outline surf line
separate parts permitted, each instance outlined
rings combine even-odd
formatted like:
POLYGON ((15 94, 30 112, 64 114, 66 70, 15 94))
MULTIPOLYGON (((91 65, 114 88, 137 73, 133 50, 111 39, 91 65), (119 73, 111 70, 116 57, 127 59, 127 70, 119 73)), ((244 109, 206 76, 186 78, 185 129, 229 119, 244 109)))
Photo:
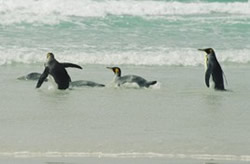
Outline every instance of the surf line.
POLYGON ((215 160, 236 161, 250 161, 250 155, 232 155, 212 154, 164 154, 151 152, 145 153, 138 152, 124 153, 113 153, 93 152, 37 152, 22 151, 18 152, 0 152, 0 157, 4 157, 23 158, 34 158, 43 157, 48 158, 59 157, 63 157, 68 158, 66 157, 75 158, 90 158, 88 157, 95 158, 163 158, 182 159, 186 159, 207 160, 215 160))

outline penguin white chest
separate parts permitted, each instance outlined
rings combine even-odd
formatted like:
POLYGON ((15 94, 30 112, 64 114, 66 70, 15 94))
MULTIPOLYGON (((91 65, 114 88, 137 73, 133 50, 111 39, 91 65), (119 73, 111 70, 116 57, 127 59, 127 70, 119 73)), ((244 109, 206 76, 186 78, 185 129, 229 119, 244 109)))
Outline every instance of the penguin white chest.
POLYGON ((52 85, 53 88, 58 88, 58 85, 55 80, 53 76, 49 75, 48 78, 49 76, 49 81, 52 85))
POLYGON ((208 65, 207 67, 208 63, 208 56, 206 54, 204 58, 204 64, 205 70, 206 72, 208 65))

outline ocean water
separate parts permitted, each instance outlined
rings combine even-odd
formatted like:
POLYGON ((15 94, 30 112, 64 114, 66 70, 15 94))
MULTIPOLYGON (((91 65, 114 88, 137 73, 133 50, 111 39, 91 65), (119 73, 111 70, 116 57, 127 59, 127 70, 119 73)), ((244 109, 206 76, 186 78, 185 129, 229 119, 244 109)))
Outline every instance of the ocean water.
POLYGON ((0 0, 0 158, 0 162, 5 163, 161 163, 219 163, 248 163, 250 159, 250 110, 250 76, 250 2, 242 0, 131 0, 23 0, 0 0), (35 89, 36 81, 21 81, 16 79, 31 72, 42 72, 47 52, 53 52, 58 60, 64 62, 72 62, 82 66, 83 70, 67 69, 73 81, 78 80, 89 80, 105 84, 106 88, 74 88, 64 91, 53 89, 50 82, 44 83, 40 89, 35 89), (219 92, 205 86, 204 77, 204 54, 196 49, 212 47, 215 51, 227 78, 226 88, 229 92, 219 92), (158 80, 157 85, 147 89, 141 89, 134 87, 114 88, 111 83, 114 74, 106 66, 119 66, 122 70, 122 74, 132 74, 139 75, 149 80, 158 80))

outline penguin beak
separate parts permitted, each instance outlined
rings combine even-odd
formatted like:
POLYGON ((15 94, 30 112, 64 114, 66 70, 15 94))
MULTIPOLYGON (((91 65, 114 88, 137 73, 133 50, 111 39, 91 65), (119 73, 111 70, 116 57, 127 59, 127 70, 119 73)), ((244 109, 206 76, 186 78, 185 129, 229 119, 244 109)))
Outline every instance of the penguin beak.
POLYGON ((109 69, 115 73, 115 71, 113 67, 107 67, 105 68, 109 69))
POLYGON ((106 67, 107 69, 111 69, 112 70, 114 68, 110 67, 106 67))
POLYGON ((205 51, 205 49, 198 49, 198 51, 205 51))
POLYGON ((213 49, 209 48, 205 48, 207 49, 198 49, 199 51, 203 51, 207 54, 209 54, 213 53, 213 49))

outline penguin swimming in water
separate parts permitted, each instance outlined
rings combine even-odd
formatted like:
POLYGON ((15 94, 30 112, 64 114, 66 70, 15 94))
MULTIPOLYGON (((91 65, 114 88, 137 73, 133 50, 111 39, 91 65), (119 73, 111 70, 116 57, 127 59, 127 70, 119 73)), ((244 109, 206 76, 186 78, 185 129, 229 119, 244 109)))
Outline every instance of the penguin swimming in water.
POLYGON ((47 62, 45 63, 45 67, 44 71, 40 77, 37 83, 36 88, 39 88, 47 77, 49 75, 51 75, 54 79, 58 86, 58 89, 66 89, 68 88, 71 81, 71 79, 67 72, 65 68, 72 67, 80 69, 82 69, 82 67, 78 65, 71 63, 59 63, 55 58, 53 53, 48 53, 47 56, 47 62))
MULTIPOLYGON (((32 72, 28 74, 27 75, 16 78, 19 80, 39 80, 39 79, 42 74, 40 73, 34 72, 32 72)), ((47 81, 47 79, 44 80, 47 81)))
POLYGON ((135 83, 140 87, 145 87, 147 88, 157 83, 157 81, 148 81, 143 78, 139 76, 133 75, 129 75, 121 76, 121 69, 118 67, 107 67, 107 69, 111 69, 114 73, 115 74, 115 78, 114 81, 117 86, 120 86, 124 84, 131 83, 129 84, 135 83))
MULTIPOLYGON (((78 81, 74 81, 70 82, 70 86, 75 87, 105 87, 105 85, 103 84, 97 83, 92 81, 84 80, 76 80, 78 81)), ((19 80, 31 81, 35 81, 39 80, 39 79, 42 74, 40 73, 34 72, 32 72, 28 74, 27 75, 16 78, 19 80)), ((43 80, 46 82, 49 80, 47 79, 43 80)))
MULTIPOLYGON (((70 82, 70 86, 75 87, 105 87, 105 85, 103 84, 97 83, 92 81, 82 80, 76 80, 78 81, 74 81, 70 82)), ((39 79, 42 74, 41 73, 33 72, 28 74, 27 75, 16 78, 19 80, 34 81, 40 80, 39 79)), ((43 80, 46 82, 49 80, 47 79, 43 80)))
POLYGON ((214 88, 216 90, 220 90, 225 91, 223 75, 223 71, 216 57, 214 50, 211 48, 208 48, 204 49, 199 49, 197 50, 206 52, 205 61, 206 70, 205 75, 205 82, 207 87, 211 86, 210 85, 209 83, 210 77, 212 74, 212 79, 215 85, 214 88))
POLYGON ((82 80, 77 80, 79 81, 74 81, 69 84, 73 87, 105 87, 105 85, 103 84, 97 83, 92 81, 82 80))

